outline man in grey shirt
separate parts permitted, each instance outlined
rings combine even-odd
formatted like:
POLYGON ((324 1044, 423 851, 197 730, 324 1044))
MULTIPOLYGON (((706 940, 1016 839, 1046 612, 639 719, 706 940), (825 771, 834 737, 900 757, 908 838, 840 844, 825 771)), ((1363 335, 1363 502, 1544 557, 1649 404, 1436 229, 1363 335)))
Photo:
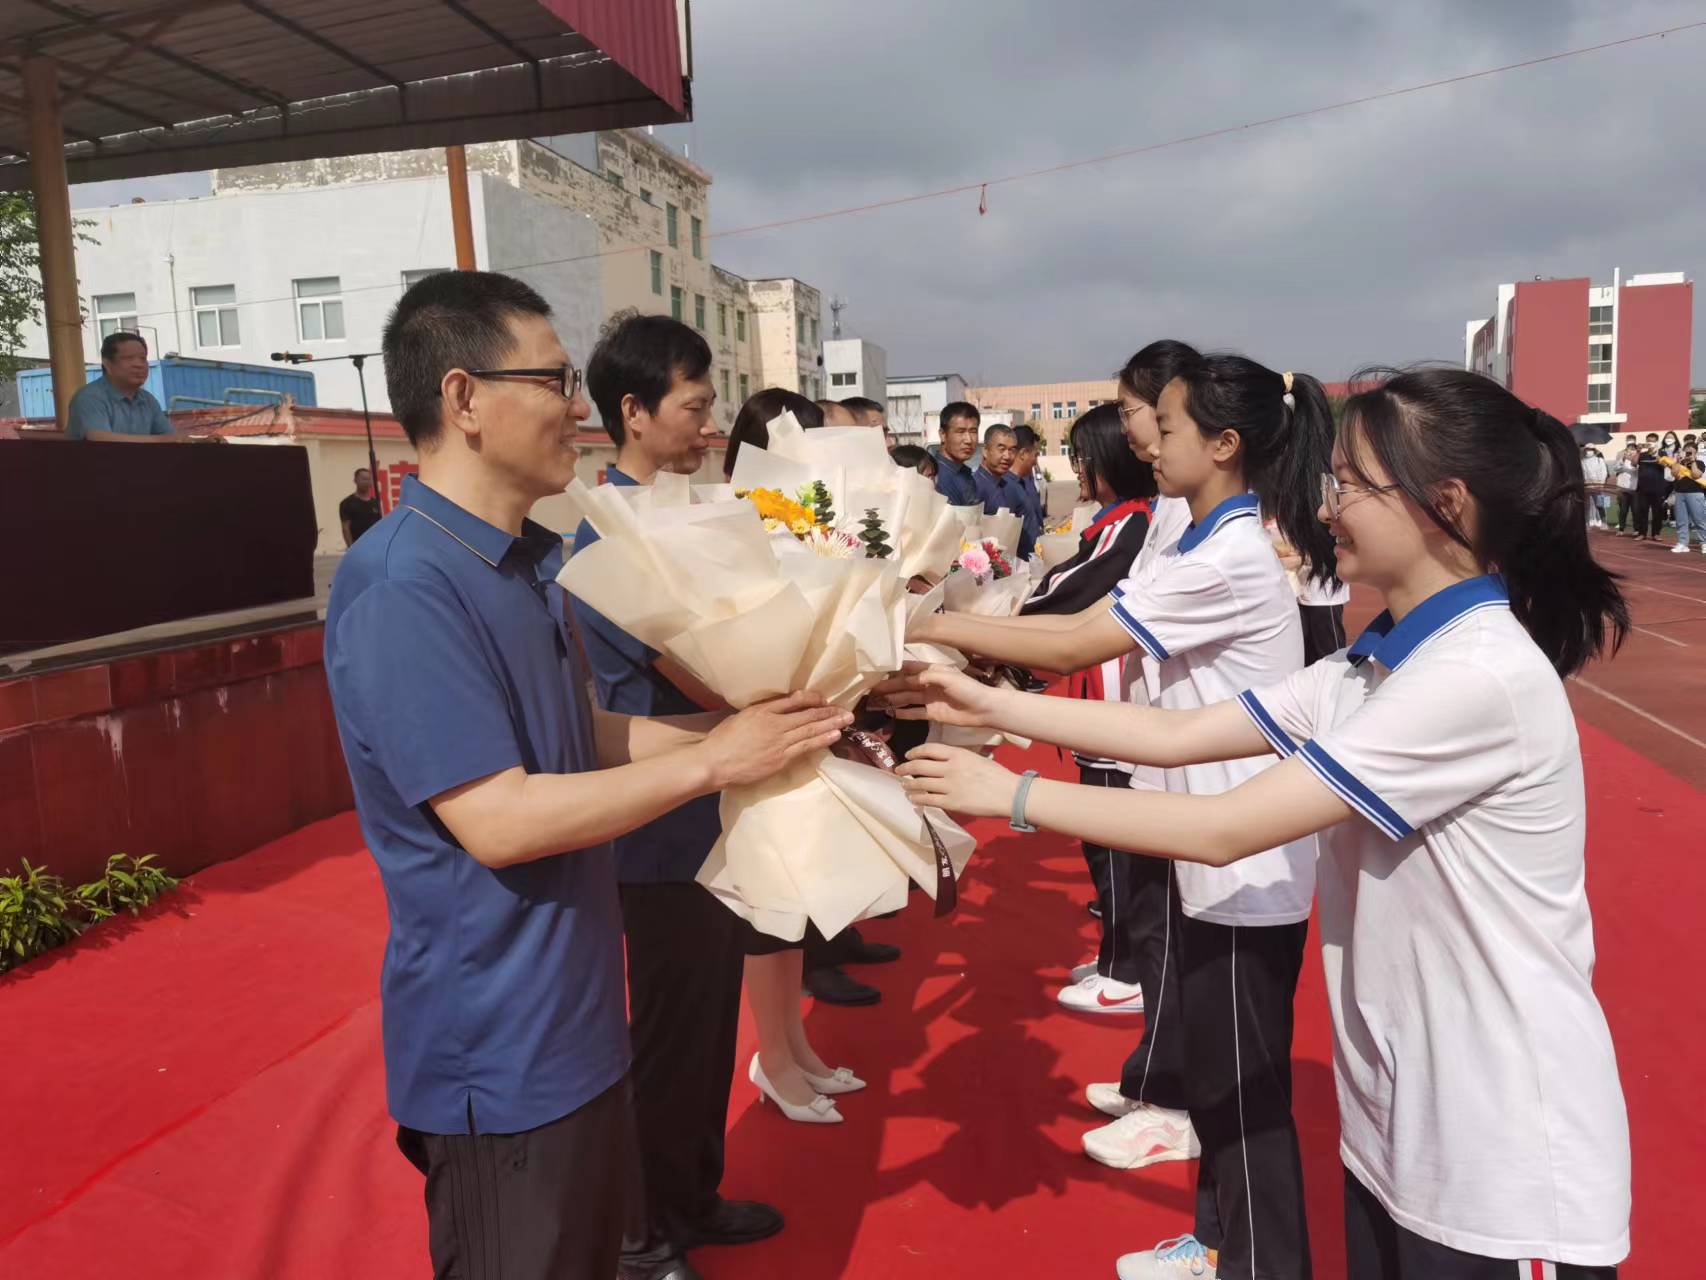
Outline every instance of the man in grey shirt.
POLYGON ((72 439, 134 443, 176 442, 179 438, 157 400, 143 386, 148 374, 148 348, 145 340, 137 333, 118 331, 107 335, 101 346, 103 376, 85 385, 73 396, 68 411, 67 436, 72 439))

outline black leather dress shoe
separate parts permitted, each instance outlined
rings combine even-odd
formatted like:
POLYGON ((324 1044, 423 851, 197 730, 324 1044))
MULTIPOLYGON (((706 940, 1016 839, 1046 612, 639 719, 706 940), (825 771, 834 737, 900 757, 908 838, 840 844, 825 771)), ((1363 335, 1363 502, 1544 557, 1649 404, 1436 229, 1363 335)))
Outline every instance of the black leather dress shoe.
POLYGON ((837 963, 846 965, 891 963, 898 960, 902 953, 899 947, 869 940, 861 939, 846 947, 842 954, 837 957, 837 963))
POLYGON ((880 1001, 881 993, 878 989, 859 982, 838 969, 831 967, 809 970, 804 976, 804 985, 807 992, 817 999, 830 1004, 852 1006, 872 1005, 880 1001))
POLYGON ((765 1203, 725 1199, 718 1202, 717 1209, 708 1217, 682 1227, 676 1234, 682 1247, 689 1248, 711 1245, 735 1245, 755 1242, 777 1234, 784 1227, 784 1218, 778 1210, 765 1203))
POLYGON ((822 964, 826 967, 836 967, 854 964, 878 964, 892 962, 899 959, 902 953, 899 947, 867 940, 855 927, 850 927, 835 937, 822 951, 822 964))

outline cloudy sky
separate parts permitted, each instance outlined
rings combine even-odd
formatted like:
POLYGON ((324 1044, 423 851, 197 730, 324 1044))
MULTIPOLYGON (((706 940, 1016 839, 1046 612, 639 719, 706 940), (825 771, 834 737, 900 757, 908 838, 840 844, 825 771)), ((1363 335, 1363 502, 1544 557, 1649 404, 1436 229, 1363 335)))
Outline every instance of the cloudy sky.
MULTIPOLYGON (((1497 282, 1542 276, 1706 269, 1706 27, 1675 36, 991 190, 981 219, 975 193, 715 242, 715 260, 746 275, 792 274, 848 298, 850 331, 887 347, 891 373, 956 371, 985 384, 1104 375, 1140 344, 1163 335, 1245 350, 1270 364, 1336 376, 1363 362, 1461 356, 1464 320, 1492 313, 1497 282)), ((1706 18, 1701 0, 1606 5, 1598 0, 1318 0, 1280 5, 1267 0, 862 0, 857 4, 780 5, 770 0, 697 0, 695 124, 673 131, 713 173, 713 231, 990 179, 1706 18)), ((1695 382, 1706 381, 1706 319, 1696 318, 1695 382)))
MULTIPOLYGON (((744 275, 794 275, 849 300, 848 329, 887 348, 891 373, 956 371, 983 384, 1104 376, 1137 346, 1162 335, 1246 351, 1272 365, 1336 377, 1363 363, 1461 357, 1464 320, 1491 313, 1498 282, 1551 276, 1706 269, 1706 27, 1694 31, 1115 162, 991 188, 982 218, 976 192, 712 242, 715 261, 744 275)), ((1702 19, 1702 0, 1425 0, 1315 0, 1278 6, 1269 0, 861 0, 856 4, 779 5, 773 0, 696 0, 696 122, 662 133, 713 172, 712 232, 997 178, 1702 19)), ((148 183, 150 196, 205 190, 190 176, 148 183)), ((1706 319, 1696 318, 1695 383, 1706 382, 1706 319)), ((80 204, 113 195, 86 187, 80 204)))

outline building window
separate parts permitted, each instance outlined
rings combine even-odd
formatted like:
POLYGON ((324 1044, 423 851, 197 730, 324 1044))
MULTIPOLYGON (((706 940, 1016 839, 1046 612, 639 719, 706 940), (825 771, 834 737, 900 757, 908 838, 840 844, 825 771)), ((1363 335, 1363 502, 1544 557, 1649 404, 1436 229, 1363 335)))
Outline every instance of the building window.
POLYGON ((654 294, 661 297, 663 293, 663 257, 660 251, 650 251, 651 288, 654 294))
POLYGON ((706 327, 706 297, 701 294, 695 294, 694 311, 694 324, 702 333, 706 327))
POLYGON ((1055 419, 1061 419, 1065 417, 1064 406, 1061 402, 1051 402, 1051 417, 1055 419))
POLYGON ((1592 374, 1609 374, 1613 371, 1611 367, 1612 343, 1591 343, 1589 351, 1590 361, 1588 372, 1592 374))
POLYGON ((135 293, 98 295, 93 298, 99 336, 103 338, 117 331, 136 332, 138 319, 135 293))
POLYGON ((1042 403, 1032 403, 1030 407, 1030 412, 1031 420, 1036 421, 1040 421, 1042 416, 1042 403))
POLYGON ((855 372, 831 372, 830 377, 830 386, 835 387, 849 387, 856 384, 857 376, 855 372))
POLYGON ((813 317, 810 321, 811 344, 815 346, 819 344, 820 338, 819 320, 813 317))
POLYGON ((1078 405, 1076 401, 1068 401, 1066 408, 1066 417, 1075 419, 1078 415, 1078 405))
POLYGON ((1590 306, 1589 313, 1589 336, 1608 336, 1612 335, 1613 308, 1609 305, 1590 306))
POLYGON ((683 320, 684 308, 684 293, 681 287, 672 286, 670 291, 671 301, 671 313, 673 318, 678 321, 683 320))
POLYGON ((691 251, 694 259, 703 259, 702 232, 702 220, 695 215, 690 222, 691 251))
POLYGON ((729 370, 725 369, 720 372, 721 396, 726 403, 730 398, 730 375, 729 370))
POLYGON ((640 197, 644 203, 649 205, 654 203, 653 194, 650 190, 642 187, 639 190, 640 197))
POLYGON ((346 337, 341 296, 341 283, 338 277, 301 278, 293 281, 298 320, 299 339, 303 341, 342 340, 346 337))
POLYGON ((738 385, 740 398, 743 405, 749 397, 750 378, 748 374, 743 373, 738 376, 738 385))
POLYGON ((747 339, 747 316, 745 310, 737 309, 735 314, 736 318, 736 340, 744 343, 747 339))
POLYGON ((1611 388, 1609 383, 1598 383, 1588 385, 1588 413, 1609 413, 1611 409, 1611 388))
POLYGON ((429 268, 425 269, 405 270, 402 274, 402 282, 404 293, 422 280, 430 276, 443 273, 449 270, 448 268, 429 268))
POLYGON ((624 180, 621 174, 611 171, 607 171, 606 175, 611 184, 620 190, 624 188, 624 180))
POLYGON ((718 325, 718 333, 720 337, 728 337, 728 309, 726 303, 719 303, 717 307, 718 325))
POLYGON ((198 347, 204 349, 240 346, 239 325, 234 285, 192 287, 191 296, 198 347))
POLYGON ((677 206, 671 203, 666 205, 666 218, 667 242, 670 247, 678 247, 678 228, 679 212, 677 206))

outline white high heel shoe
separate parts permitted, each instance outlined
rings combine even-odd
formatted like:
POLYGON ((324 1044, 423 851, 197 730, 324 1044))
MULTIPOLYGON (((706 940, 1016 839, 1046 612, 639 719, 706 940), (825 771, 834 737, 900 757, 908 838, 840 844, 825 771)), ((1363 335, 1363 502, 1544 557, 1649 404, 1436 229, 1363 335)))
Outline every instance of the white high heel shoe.
POLYGON ((817 1076, 802 1070, 802 1074, 808 1083, 821 1095, 836 1095, 855 1092, 866 1088, 866 1082, 858 1077, 848 1067, 837 1067, 830 1076, 817 1076))
POLYGON ((787 1119, 798 1122, 817 1124, 831 1124, 842 1123, 844 1119, 831 1098, 818 1094, 809 1104, 801 1105, 792 1104, 781 1097, 770 1083, 762 1068, 759 1057, 756 1053, 749 1064, 749 1079, 760 1092, 761 1102, 767 1098, 776 1105, 787 1119))

